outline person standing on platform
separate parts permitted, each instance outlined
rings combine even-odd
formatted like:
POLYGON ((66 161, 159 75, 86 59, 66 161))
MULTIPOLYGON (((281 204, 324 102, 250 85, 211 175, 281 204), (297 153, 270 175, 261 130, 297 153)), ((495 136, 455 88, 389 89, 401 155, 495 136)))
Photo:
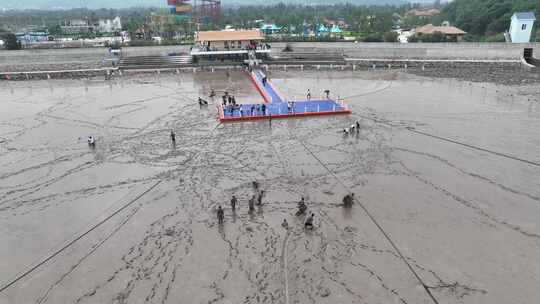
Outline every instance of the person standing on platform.
POLYGON ((329 91, 328 89, 324 91, 325 95, 326 95, 326 99, 330 99, 330 89, 329 91))
POLYGON ((265 114, 266 116, 266 105, 264 104, 262 104, 261 109, 263 117, 265 114))
POLYGON ((307 91, 307 96, 306 96, 308 101, 312 100, 311 99, 311 93, 309 88, 307 91))

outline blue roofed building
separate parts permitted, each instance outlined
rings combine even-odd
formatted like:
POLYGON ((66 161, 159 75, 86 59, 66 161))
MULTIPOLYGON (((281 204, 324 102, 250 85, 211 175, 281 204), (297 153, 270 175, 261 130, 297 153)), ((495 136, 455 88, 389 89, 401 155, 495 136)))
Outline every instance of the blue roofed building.
POLYGON ((323 24, 320 24, 317 30, 316 36, 319 37, 325 37, 329 36, 330 32, 330 29, 323 24))
POLYGON ((280 33, 280 32, 282 29, 282 27, 278 26, 275 24, 262 24, 260 28, 261 32, 266 35, 272 35, 280 33))

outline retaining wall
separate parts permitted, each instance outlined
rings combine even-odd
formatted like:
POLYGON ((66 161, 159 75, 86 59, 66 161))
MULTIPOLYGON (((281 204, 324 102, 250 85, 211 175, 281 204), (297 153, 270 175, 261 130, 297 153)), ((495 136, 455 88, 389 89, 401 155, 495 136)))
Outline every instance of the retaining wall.
MULTIPOLYGON (((513 60, 517 62, 522 57, 523 49, 529 47, 537 50, 536 54, 540 52, 540 43, 522 44, 492 43, 412 43, 408 44, 390 43, 316 43, 300 42, 290 44, 294 50, 299 51, 341 52, 349 58, 390 60, 403 59, 437 60, 442 59, 456 60, 460 59, 479 60, 513 60)), ((36 49, 16 51, 0 51, 0 72, 7 72, 28 71, 90 69, 102 68, 111 66, 110 57, 106 48, 86 48, 72 49, 36 49)), ((146 47, 125 47, 122 51, 124 56, 138 56, 161 55, 178 52, 189 52, 189 46, 148 46, 146 47)), ((287 43, 272 43, 272 51, 276 53, 281 51, 287 43)))
MULTIPOLYGON (((523 49, 529 47, 535 49, 540 49, 540 43, 520 44, 498 43, 410 43, 406 44, 396 43, 332 43, 324 42, 318 43, 301 42, 297 43, 290 43, 294 51, 339 51, 348 57, 353 58, 373 58, 416 59, 478 59, 491 60, 508 59, 519 60, 523 53, 523 49)), ((286 45, 286 43, 272 43, 273 52, 280 52, 286 45)))

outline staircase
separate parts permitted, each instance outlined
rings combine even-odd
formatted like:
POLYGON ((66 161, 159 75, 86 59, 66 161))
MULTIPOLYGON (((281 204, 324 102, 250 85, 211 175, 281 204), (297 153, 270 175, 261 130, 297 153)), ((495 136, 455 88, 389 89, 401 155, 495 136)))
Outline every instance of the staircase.
POLYGON ((523 55, 523 59, 528 63, 534 66, 539 67, 540 67, 540 59, 534 58, 533 53, 533 49, 531 48, 525 48, 524 51, 523 55))
POLYGON ((168 56, 139 56, 125 57, 121 58, 118 65, 119 69, 125 70, 142 69, 163 69, 176 68, 184 66, 188 66, 193 63, 193 59, 191 55, 170 55, 168 56))

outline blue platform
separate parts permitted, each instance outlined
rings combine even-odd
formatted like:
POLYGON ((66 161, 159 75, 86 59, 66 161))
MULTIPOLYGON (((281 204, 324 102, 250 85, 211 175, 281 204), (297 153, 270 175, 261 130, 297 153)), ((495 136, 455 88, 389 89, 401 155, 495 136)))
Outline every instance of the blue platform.
POLYGON ((250 76, 255 86, 262 96, 266 103, 262 104, 245 104, 234 106, 219 106, 220 121, 224 122, 231 121, 256 120, 261 119, 280 118, 295 117, 340 114, 350 114, 351 112, 346 106, 332 99, 320 100, 306 100, 285 102, 285 100, 277 91, 269 80, 264 86, 262 80, 266 75, 260 70, 256 70, 250 74, 250 76))

